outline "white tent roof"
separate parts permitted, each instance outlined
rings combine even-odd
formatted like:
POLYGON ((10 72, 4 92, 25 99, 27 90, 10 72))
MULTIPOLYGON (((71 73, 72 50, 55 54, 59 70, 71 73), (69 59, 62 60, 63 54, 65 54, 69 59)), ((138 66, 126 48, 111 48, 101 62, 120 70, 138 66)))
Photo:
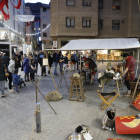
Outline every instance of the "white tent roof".
POLYGON ((135 38, 117 38, 113 39, 87 39, 75 40, 71 40, 70 42, 60 49, 61 50, 101 50, 105 49, 110 50, 123 49, 127 49, 140 48, 140 44, 138 40, 135 38))

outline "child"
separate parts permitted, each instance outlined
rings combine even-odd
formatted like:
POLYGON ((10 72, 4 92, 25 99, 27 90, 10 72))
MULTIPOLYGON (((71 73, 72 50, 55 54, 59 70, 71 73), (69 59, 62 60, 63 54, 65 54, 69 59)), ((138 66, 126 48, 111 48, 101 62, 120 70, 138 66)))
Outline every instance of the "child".
POLYGON ((18 84, 20 84, 19 80, 19 76, 16 74, 18 74, 18 70, 14 70, 14 73, 12 75, 12 79, 15 89, 15 93, 18 93, 18 84))
POLYGON ((36 71, 36 67, 34 61, 34 59, 31 59, 31 63, 30 74, 30 79, 34 81, 34 74, 36 71))

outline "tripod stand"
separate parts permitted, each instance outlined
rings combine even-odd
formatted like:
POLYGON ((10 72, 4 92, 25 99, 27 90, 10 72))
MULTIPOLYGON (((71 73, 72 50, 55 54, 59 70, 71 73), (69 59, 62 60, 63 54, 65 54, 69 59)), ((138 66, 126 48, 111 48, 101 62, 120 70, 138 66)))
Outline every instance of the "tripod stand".
POLYGON ((62 68, 61 78, 58 86, 57 89, 61 88, 61 86, 63 78, 64 78, 65 83, 67 87, 69 93, 69 89, 64 75, 64 72, 66 70, 66 66, 64 67, 62 68), (63 69, 64 68, 64 70, 63 69))

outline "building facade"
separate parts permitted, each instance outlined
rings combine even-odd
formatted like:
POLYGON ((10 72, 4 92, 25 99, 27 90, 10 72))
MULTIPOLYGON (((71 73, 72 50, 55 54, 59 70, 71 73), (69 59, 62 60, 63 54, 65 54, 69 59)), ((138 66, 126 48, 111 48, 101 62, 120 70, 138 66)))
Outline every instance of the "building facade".
POLYGON ((48 26, 49 26, 48 28, 41 33, 41 36, 42 44, 44 44, 44 48, 52 48, 52 40, 50 36, 50 26, 49 27, 50 22, 50 5, 45 5, 47 4, 43 5, 44 6, 40 7, 40 11, 41 23, 40 25, 41 31, 48 26))
POLYGON ((51 27, 50 31, 52 39, 57 41, 57 44, 58 48, 59 48, 65 45, 69 40, 76 39, 86 39, 107 38, 127 38, 131 37, 140 38, 140 13, 137 0, 84 0, 51 0, 51 27))
MULTIPOLYGON (((23 0, 21 4, 21 5, 20 9, 16 9, 13 7, 11 2, 9 0, 8 6, 9 4, 9 12, 10 18, 9 20, 5 20, 3 16, 1 10, 0 13, 0 51, 8 53, 7 54, 7 55, 12 56, 12 54, 13 52, 18 50, 22 50, 24 42, 25 42, 24 38, 25 32, 25 27, 24 23, 20 22, 17 21, 14 16, 17 15, 24 15, 24 11, 25 5, 24 0, 23 0)), ((18 5, 18 1, 14 0, 12 0, 12 1, 14 5, 18 5)), ((7 14, 7 9, 8 8, 4 7, 4 10, 7 14)))

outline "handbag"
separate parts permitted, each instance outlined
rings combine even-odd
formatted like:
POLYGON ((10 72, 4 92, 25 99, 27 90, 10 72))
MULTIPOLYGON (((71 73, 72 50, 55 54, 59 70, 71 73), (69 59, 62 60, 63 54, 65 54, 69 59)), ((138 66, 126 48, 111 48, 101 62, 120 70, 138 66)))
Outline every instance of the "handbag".
POLYGON ((9 73, 6 68, 4 64, 5 70, 5 76, 8 77, 9 77, 9 73))

